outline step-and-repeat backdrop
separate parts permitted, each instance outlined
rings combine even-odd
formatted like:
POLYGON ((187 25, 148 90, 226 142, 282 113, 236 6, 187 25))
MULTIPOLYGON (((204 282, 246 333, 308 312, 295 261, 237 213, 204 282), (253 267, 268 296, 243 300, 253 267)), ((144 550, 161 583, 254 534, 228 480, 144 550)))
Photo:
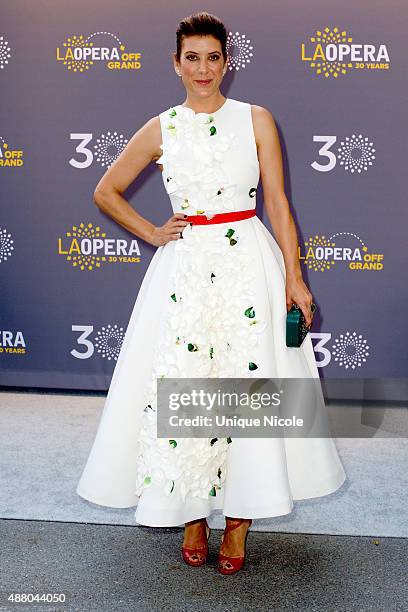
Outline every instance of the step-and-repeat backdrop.
MULTIPOLYGON (((185 91, 173 68, 171 55, 175 48, 175 32, 180 19, 203 8, 218 15, 227 26, 230 64, 221 89, 225 96, 263 106, 271 110, 279 130, 285 169, 285 187, 298 230, 300 259, 305 279, 319 307, 314 320, 312 337, 321 378, 357 378, 406 379, 408 370, 406 313, 408 286, 406 281, 407 211, 406 194, 407 156, 406 5, 402 1, 338 3, 329 7, 324 0, 276 2, 190 3, 178 0, 158 5, 143 0, 111 2, 89 0, 64 4, 41 0, 13 3, 3 8, 0 36, 0 73, 1 93, 0 152, 1 201, 0 236, 1 308, 0 335, 1 384, 12 386, 107 390, 139 288, 155 249, 104 215, 93 202, 93 190, 105 171, 119 155, 133 134, 151 117, 185 100, 185 91)), ((161 226, 172 214, 158 167, 152 162, 123 195, 144 217, 161 226)), ((257 196, 257 213, 272 232, 264 207, 261 184, 257 196)))

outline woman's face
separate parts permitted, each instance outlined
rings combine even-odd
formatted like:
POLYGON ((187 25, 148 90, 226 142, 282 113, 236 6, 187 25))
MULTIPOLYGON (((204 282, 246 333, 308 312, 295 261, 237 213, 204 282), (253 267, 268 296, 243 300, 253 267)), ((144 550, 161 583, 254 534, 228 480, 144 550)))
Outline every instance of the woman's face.
POLYGON ((176 71, 181 77, 184 85, 187 91, 188 95, 197 96, 204 98, 211 97, 214 93, 218 93, 219 88, 227 68, 227 64, 224 60, 220 41, 211 35, 201 36, 193 35, 195 36, 183 37, 180 56, 180 64, 174 57, 174 66, 176 71))

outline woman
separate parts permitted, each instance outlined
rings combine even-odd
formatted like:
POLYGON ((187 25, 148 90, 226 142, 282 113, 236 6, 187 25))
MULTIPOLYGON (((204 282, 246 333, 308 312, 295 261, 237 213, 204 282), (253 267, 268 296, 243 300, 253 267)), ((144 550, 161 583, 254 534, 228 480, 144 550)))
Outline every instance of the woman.
POLYGON ((209 529, 206 520, 213 510, 221 508, 227 520, 218 559, 218 570, 226 575, 237 572, 243 565, 247 532, 253 518, 278 516, 292 512, 293 500, 322 496, 337 490, 346 478, 333 439, 258 439, 232 438, 163 440, 156 438, 157 377, 250 377, 319 378, 309 335, 300 348, 286 348, 285 327, 286 312, 294 302, 302 309, 308 325, 312 324, 312 295, 303 280, 298 258, 296 230, 284 191, 281 150, 274 120, 268 109, 223 96, 219 89, 227 69, 226 29, 217 17, 202 12, 181 21, 177 32, 177 50, 173 57, 174 68, 186 90, 185 101, 160 113, 139 129, 96 187, 94 199, 99 208, 136 236, 158 247, 146 273, 131 316, 94 443, 76 492, 94 503, 114 507, 137 506, 135 517, 138 524, 153 526, 185 525, 182 556, 189 565, 201 566, 207 557, 209 529), (174 214, 159 228, 136 212, 121 194, 151 161, 158 163, 174 214), (265 204, 277 242, 255 214, 256 190, 261 177, 265 204))

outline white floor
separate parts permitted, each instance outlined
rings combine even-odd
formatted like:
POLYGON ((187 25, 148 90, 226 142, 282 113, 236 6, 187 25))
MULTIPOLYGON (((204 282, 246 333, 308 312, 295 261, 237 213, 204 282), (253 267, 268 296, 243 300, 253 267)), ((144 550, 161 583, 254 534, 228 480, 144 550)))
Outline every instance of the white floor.
MULTIPOLYGON (((100 414, 104 404, 105 396, 50 393, 15 393, 4 391, 0 393, 0 517, 9 518, 133 525, 134 508, 120 510, 101 507, 87 502, 78 496, 75 490, 95 434, 100 414)), ((254 520, 252 530, 307 533, 408 537, 408 439, 391 438, 337 438, 336 443, 347 474, 348 480, 338 491, 328 496, 311 500, 296 501, 293 512, 285 516, 268 519, 254 520)), ((210 517, 209 524, 214 528, 224 527, 224 517, 220 512, 210 517)), ((391 410, 385 416, 392 418, 391 410)), ((353 409, 358 411, 359 407, 354 404, 353 409)))

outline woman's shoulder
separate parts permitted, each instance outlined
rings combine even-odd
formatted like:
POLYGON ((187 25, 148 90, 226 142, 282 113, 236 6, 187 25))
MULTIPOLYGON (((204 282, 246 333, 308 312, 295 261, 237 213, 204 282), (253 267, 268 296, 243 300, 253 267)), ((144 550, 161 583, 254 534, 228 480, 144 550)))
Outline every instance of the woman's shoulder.
POLYGON ((250 104, 252 119, 254 130, 258 141, 258 137, 269 130, 275 131, 276 127, 276 124, 274 116, 270 109, 265 106, 263 106, 256 104, 250 104))
POLYGON ((244 109, 247 114, 251 117, 251 121, 257 147, 265 140, 268 141, 277 133, 276 123, 273 115, 271 111, 268 107, 242 100, 232 100, 236 107, 244 109))
POLYGON ((256 104, 252 104, 253 103, 250 104, 252 113, 255 118, 259 118, 260 120, 264 119, 273 119, 273 115, 270 109, 265 106, 263 106, 256 104))
POLYGON ((230 101, 237 106, 245 107, 249 107, 251 109, 251 113, 254 120, 265 121, 273 119, 273 115, 269 108, 265 106, 259 105, 245 100, 241 100, 235 99, 230 98, 230 101))

